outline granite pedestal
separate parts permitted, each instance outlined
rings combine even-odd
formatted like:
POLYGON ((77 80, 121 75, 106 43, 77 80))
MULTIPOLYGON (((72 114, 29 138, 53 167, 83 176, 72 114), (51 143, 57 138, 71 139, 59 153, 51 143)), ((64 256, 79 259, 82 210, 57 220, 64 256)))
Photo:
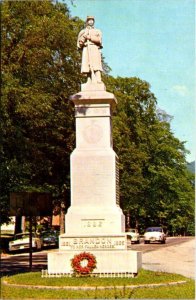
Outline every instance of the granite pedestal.
POLYGON ((65 217, 65 234, 60 235, 59 242, 59 251, 48 253, 48 274, 61 273, 69 273, 73 272, 71 265, 71 259, 76 254, 83 252, 89 252, 95 255, 97 262, 97 268, 92 272, 99 273, 131 273, 136 274, 141 267, 142 261, 140 252, 129 250, 127 248, 127 237, 125 231, 125 217, 119 205, 119 167, 118 158, 113 149, 112 132, 112 114, 115 108, 117 101, 113 94, 106 92, 102 85, 98 85, 83 86, 82 91, 76 94, 71 97, 75 107, 76 131, 76 147, 71 156, 71 205, 65 217))

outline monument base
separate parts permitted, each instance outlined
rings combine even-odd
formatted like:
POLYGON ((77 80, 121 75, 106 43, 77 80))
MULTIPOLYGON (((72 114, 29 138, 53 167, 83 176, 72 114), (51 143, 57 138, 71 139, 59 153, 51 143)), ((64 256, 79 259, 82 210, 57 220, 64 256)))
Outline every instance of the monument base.
POLYGON ((106 89, 106 88, 103 82, 99 82, 101 83, 85 83, 81 85, 81 91, 105 91, 106 89))
MULTIPOLYGON (((96 267, 92 273, 99 274, 107 273, 108 274, 114 273, 115 274, 124 274, 125 278, 128 274, 136 275, 142 266, 142 253, 138 251, 128 250, 108 250, 102 251, 97 250, 93 251, 86 251, 92 253, 95 257, 97 262, 96 267)), ((74 256, 79 254, 84 251, 72 251, 61 251, 48 253, 48 275, 57 274, 73 274, 73 270, 71 265, 71 261, 74 256)))

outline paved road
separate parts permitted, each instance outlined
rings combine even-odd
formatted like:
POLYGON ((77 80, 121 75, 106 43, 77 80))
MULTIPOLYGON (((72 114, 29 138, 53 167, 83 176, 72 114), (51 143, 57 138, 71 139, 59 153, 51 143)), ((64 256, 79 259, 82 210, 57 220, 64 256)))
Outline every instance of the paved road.
POLYGON ((180 274, 190 278, 195 279, 196 278, 195 273, 195 239, 189 239, 182 243, 176 244, 169 247, 165 247, 162 249, 157 249, 157 251, 149 252, 144 252, 142 256, 143 268, 154 271, 159 271, 180 274))
POLYGON ((166 244, 161 244, 157 242, 157 243, 144 244, 143 239, 141 239, 141 243, 139 244, 130 244, 130 241, 129 244, 129 248, 133 250, 142 251, 143 253, 153 251, 157 251, 158 249, 162 249, 167 248, 172 246, 181 244, 186 242, 190 240, 194 240, 194 238, 192 237, 168 237, 166 240, 166 244))
MULTIPOLYGON (((133 250, 142 251, 143 268, 154 270, 170 272, 177 273, 193 278, 194 276, 194 258, 195 242, 194 238, 185 237, 175 238, 168 238, 166 244, 144 244, 142 241, 140 245, 129 244, 128 248, 133 250)), ((19 253, 21 254, 7 255, 1 259, 1 276, 14 274, 29 271, 29 253, 19 253)), ((47 251, 58 251, 58 249, 50 249, 52 250, 37 252, 33 253, 33 258, 32 271, 40 271, 43 269, 47 269, 47 251)))
POLYGON ((15 255, 11 255, 4 257, 2 257, 0 266, 1 272, 1 277, 6 275, 10 275, 32 271, 40 271, 47 268, 47 254, 44 250, 44 252, 41 252, 33 253, 32 269, 30 271, 29 264, 29 255, 30 254, 26 253, 15 255))

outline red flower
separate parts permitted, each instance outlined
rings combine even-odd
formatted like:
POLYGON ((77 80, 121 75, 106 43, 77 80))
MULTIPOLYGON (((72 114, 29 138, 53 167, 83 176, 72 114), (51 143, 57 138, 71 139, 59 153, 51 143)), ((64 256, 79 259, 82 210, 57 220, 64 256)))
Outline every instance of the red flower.
POLYGON ((71 265, 74 270, 75 273, 82 275, 87 275, 91 273, 96 267, 96 259, 94 255, 90 253, 84 252, 74 256, 71 260, 71 265), (87 265, 83 266, 81 265, 82 261, 84 261, 87 260, 87 265))

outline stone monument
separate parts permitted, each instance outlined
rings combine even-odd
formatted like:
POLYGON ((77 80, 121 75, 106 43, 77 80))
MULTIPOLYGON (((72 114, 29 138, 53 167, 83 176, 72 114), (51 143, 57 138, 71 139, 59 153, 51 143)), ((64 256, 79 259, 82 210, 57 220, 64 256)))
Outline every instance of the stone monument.
POLYGON ((71 205, 65 217, 65 234, 60 235, 58 252, 54 252, 48 253, 48 274, 72 274, 73 270, 71 262, 74 256, 86 252, 92 254, 96 259, 96 267, 92 273, 101 274, 105 273, 110 274, 120 273, 125 274, 137 274, 142 265, 141 256, 141 252, 133 251, 127 249, 127 237, 125 231, 125 218, 119 204, 119 175, 118 158, 113 149, 112 134, 112 114, 118 101, 112 93, 107 92, 104 84, 101 78, 102 67, 100 50, 102 47, 102 34, 100 30, 94 28, 94 17, 87 17, 86 28, 79 33, 77 44, 78 48, 82 50, 82 62, 81 71, 87 78, 87 82, 81 86, 81 91, 69 98, 75 105, 76 135, 76 147, 71 156, 71 205))

